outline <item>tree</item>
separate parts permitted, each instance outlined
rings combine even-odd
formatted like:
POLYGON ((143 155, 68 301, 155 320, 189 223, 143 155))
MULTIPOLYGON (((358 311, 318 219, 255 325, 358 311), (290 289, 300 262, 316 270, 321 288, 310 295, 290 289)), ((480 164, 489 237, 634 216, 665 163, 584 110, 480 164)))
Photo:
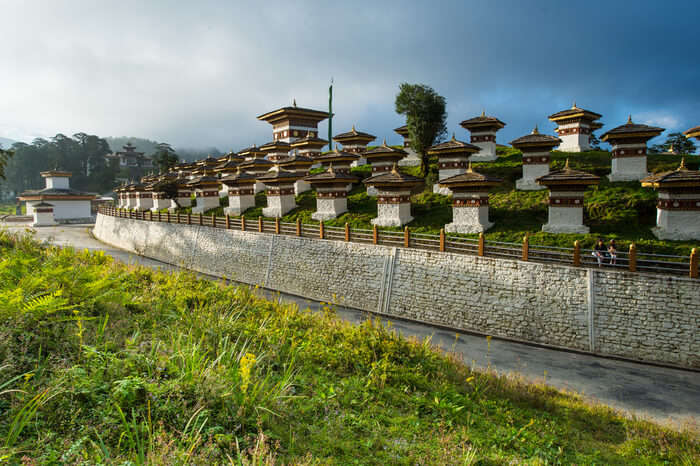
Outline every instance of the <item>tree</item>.
POLYGON ((154 166, 161 172, 165 172, 179 162, 179 158, 170 144, 164 143, 160 143, 156 146, 156 150, 152 156, 154 166))
POLYGON ((443 138, 446 133, 446 121, 447 115, 445 98, 436 93, 431 87, 423 84, 415 84, 401 83, 395 102, 395 109, 397 113, 405 115, 410 139, 410 147, 421 156, 421 175, 426 176, 428 162, 427 149, 443 138))
POLYGON ((673 152, 679 154, 693 154, 697 148, 691 139, 687 138, 680 132, 675 132, 668 135, 666 142, 662 145, 664 150, 668 152, 673 152))
POLYGON ((13 151, 9 150, 3 150, 0 146, 0 179, 5 179, 5 168, 10 158, 14 155, 13 151))

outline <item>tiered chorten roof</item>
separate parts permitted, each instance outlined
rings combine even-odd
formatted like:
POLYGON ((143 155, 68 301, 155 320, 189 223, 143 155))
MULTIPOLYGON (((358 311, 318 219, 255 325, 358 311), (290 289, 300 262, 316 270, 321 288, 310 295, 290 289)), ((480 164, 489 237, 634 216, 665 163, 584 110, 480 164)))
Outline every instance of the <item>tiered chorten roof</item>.
POLYGON ((350 162, 354 162, 361 157, 357 154, 353 153, 344 151, 340 151, 336 145, 335 149, 331 152, 327 153, 315 158, 314 160, 323 164, 343 161, 350 162))
POLYGON ((700 188, 700 171, 687 169, 685 165, 685 159, 682 159, 680 166, 675 170, 653 174, 641 180, 642 187, 649 187, 657 189, 688 188, 700 188))
POLYGON ((265 121, 272 124, 294 118, 301 118, 305 120, 311 120, 317 123, 329 117, 329 113, 322 111, 299 107, 296 106, 296 100, 293 106, 284 107, 279 109, 268 112, 257 117, 258 120, 265 121))
POLYGON ((272 141, 267 143, 260 146, 259 150, 267 154, 274 152, 289 152, 291 149, 291 144, 280 140, 272 141))
POLYGON ((626 124, 614 128, 605 133, 601 138, 602 141, 608 141, 631 138, 632 139, 650 139, 662 133, 666 129, 642 124, 634 124, 630 115, 626 124))
POLYGON ((397 161, 401 159, 407 155, 407 152, 402 149, 391 147, 387 145, 386 140, 384 140, 382 145, 370 150, 364 152, 363 154, 366 159, 371 162, 374 161, 397 161))
POLYGON ((261 182, 265 184, 272 184, 285 182, 288 183, 292 183, 304 177, 303 174, 286 170, 278 166, 275 166, 262 175, 258 175, 256 179, 261 182))
POLYGON ((351 131, 339 134, 334 136, 333 140, 344 145, 351 144, 359 144, 366 145, 376 139, 376 136, 363 132, 356 130, 353 124, 351 131))
POLYGON ((309 168, 314 163, 314 159, 303 155, 295 154, 284 160, 277 163, 280 167, 287 168, 309 168))
POLYGON ((256 182, 257 176, 253 174, 243 171, 239 165, 235 173, 229 175, 221 178, 220 181, 228 186, 236 186, 249 184, 253 184, 256 182))
POLYGON ((460 122, 460 126, 470 131, 472 131, 484 128, 496 128, 500 129, 507 125, 497 118, 493 116, 487 116, 483 110, 481 116, 479 116, 464 120, 460 122))
POLYGON ((312 186, 323 185, 327 185, 340 184, 345 185, 359 181, 357 177, 344 173, 336 173, 333 169, 332 163, 326 171, 305 177, 303 180, 309 182, 312 186))
POLYGON ((559 145, 562 141, 557 137, 552 136, 539 133, 537 126, 536 126, 530 134, 517 138, 510 143, 513 147, 518 149, 529 148, 539 148, 551 150, 553 148, 559 145))
POLYGON ((259 158, 264 158, 265 152, 261 150, 254 144, 253 146, 240 150, 237 155, 246 158, 250 158, 254 159, 259 158))
POLYGON ((454 153, 461 154, 466 153, 470 154, 479 152, 481 150, 479 147, 472 144, 457 140, 453 132, 452 138, 445 142, 431 146, 427 152, 430 155, 446 155, 454 153))
POLYGON ((562 169, 552 171, 546 175, 536 179, 537 183, 548 187, 561 186, 559 187, 570 186, 587 186, 599 184, 600 180, 598 176, 582 171, 571 169, 569 166, 569 161, 567 158, 565 167, 562 169))
POLYGON ((291 148, 296 149, 303 149, 307 148, 312 149, 319 149, 328 144, 328 141, 317 137, 312 134, 310 130, 305 137, 297 139, 290 144, 291 148))
POLYGON ((693 137, 699 140, 700 140, 700 125, 695 127, 688 130, 683 133, 686 137, 687 138, 693 138, 693 137))
POLYGON ((469 162, 469 165, 465 173, 453 176, 439 181, 440 186, 452 189, 457 188, 483 188, 487 189, 499 185, 502 181, 502 179, 485 174, 479 173, 473 170, 471 162, 469 162))
POLYGON ((603 116, 602 115, 591 111, 580 108, 574 102, 571 108, 557 112, 549 116, 549 120, 556 122, 563 120, 575 119, 576 118, 592 121, 599 119, 603 116))
POLYGON ((397 168, 396 163, 394 163, 392 170, 383 172, 365 179, 363 183, 368 186, 373 186, 380 189, 385 188, 414 188, 423 184, 425 179, 406 174, 400 173, 397 168))

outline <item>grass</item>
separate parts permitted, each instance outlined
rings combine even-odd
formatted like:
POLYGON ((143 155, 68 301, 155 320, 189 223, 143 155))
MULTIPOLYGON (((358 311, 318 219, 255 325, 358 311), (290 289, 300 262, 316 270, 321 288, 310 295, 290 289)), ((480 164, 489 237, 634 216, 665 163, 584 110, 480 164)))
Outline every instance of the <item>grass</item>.
MULTIPOLYGON (((700 246, 699 242, 658 240, 651 231, 656 221, 656 191, 642 187, 637 183, 609 183, 605 177, 610 171, 610 153, 605 151, 592 151, 584 153, 570 153, 554 152, 552 156, 552 169, 561 168, 568 157, 572 168, 588 171, 602 177, 601 184, 586 191, 584 206, 585 223, 592 229, 589 234, 554 234, 542 232, 540 227, 547 222, 547 191, 515 191, 515 180, 522 176, 521 152, 510 148, 498 148, 499 158, 493 162, 474 163, 474 169, 503 178, 503 184, 492 192, 490 198, 490 220, 496 223, 485 235, 487 240, 519 243, 527 233, 533 245, 546 245, 572 248, 574 241, 579 240, 583 248, 592 248, 598 238, 615 239, 620 250, 627 250, 632 242, 640 252, 689 256, 691 249, 700 246)), ((441 228, 452 220, 451 198, 427 190, 412 197, 412 213, 415 218, 408 226, 413 231, 419 233, 438 234, 441 228)), ((370 220, 377 215, 376 198, 367 196, 364 185, 358 184, 348 196, 349 212, 325 224, 341 227, 347 222, 353 228, 372 229, 370 220)), ((314 192, 307 192, 297 196, 297 208, 280 219, 286 222, 295 222, 298 217, 305 223, 319 223, 310 218, 316 207, 314 192)), ((656 172, 675 169, 680 164, 681 156, 663 155, 648 155, 649 171, 656 172)), ((257 194, 256 207, 245 212, 246 218, 258 218, 267 203, 264 194, 257 194)), ((371 175, 370 166, 352 168, 352 173, 362 179, 371 175)), ((413 175, 418 175, 419 167, 400 167, 401 171, 413 175)), ((431 164, 429 179, 435 179, 436 159, 431 164)), ((698 162, 691 158, 686 162, 690 169, 697 169, 698 162)), ((223 216, 223 208, 208 212, 223 216)), ((403 228, 385 228, 398 231, 403 228)), ((455 235, 470 237, 478 235, 455 235)))
MULTIPOLYGON (((16 208, 16 204, 12 203, 0 203, 0 216, 9 215, 15 215, 16 208)), ((23 210, 22 211, 23 216, 26 212, 26 206, 23 204, 21 208, 23 210)))
POLYGON ((187 272, 167 273, 117 263, 103 254, 41 246, 26 236, 15 236, 0 231, 0 406, 0 462, 30 464, 500 464, 699 464, 700 456, 698 433, 690 429, 680 432, 646 421, 628 418, 605 406, 585 403, 580 396, 487 371, 472 370, 455 355, 437 350, 429 341, 408 340, 373 320, 357 326, 337 320, 330 304, 319 314, 263 300, 253 290, 200 279, 187 272))

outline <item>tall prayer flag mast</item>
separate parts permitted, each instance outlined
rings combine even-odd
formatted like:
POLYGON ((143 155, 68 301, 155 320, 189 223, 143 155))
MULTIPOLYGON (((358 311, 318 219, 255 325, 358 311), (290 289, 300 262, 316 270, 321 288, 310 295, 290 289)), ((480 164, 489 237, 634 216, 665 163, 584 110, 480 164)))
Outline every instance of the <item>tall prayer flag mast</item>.
POLYGON ((328 136, 329 150, 332 151, 333 149, 332 144, 333 146, 332 131, 332 119, 333 115, 332 110, 332 98, 333 82, 333 78, 331 78, 331 83, 329 89, 329 109, 328 136))

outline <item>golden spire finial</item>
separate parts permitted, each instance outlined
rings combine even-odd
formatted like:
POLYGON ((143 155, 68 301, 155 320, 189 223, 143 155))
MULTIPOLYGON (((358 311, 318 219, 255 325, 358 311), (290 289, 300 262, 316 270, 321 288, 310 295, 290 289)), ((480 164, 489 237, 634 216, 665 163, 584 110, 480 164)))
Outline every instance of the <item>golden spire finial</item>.
POLYGON ((569 164, 569 158, 567 158, 565 164, 564 170, 568 170, 570 169, 569 164))
POLYGON ((339 152, 338 144, 336 143, 335 145, 334 152, 337 153, 339 152))
POLYGON ((576 104, 576 102, 577 101, 573 100, 573 103, 571 108, 573 109, 577 109, 578 108, 576 104))
POLYGON ((395 162, 394 161, 392 168, 391 173, 398 175, 397 163, 395 162))
POLYGON ((536 124, 532 132, 532 134, 539 134, 538 127, 536 124))
POLYGON ((627 124, 633 124, 631 114, 629 114, 627 124))
POLYGON ((386 138, 383 139, 383 144, 381 144, 385 147, 389 147, 387 145, 386 138))
POLYGON ((335 176, 335 172, 334 171, 332 161, 329 166, 328 173, 334 176, 335 176))
POLYGON ((356 133, 357 132, 354 124, 353 123, 351 131, 352 133, 356 133))
POLYGON ((239 176, 241 175, 241 169, 240 165, 236 167, 236 175, 239 176))
POLYGON ((485 114, 485 110, 483 107, 482 110, 481 117, 485 117, 486 116, 485 114))
POLYGON ((685 157, 682 157, 681 162, 679 168, 679 170, 686 170, 685 161, 685 157))
POLYGON ((468 168, 467 169, 467 173, 473 173, 472 162, 473 161, 469 160, 468 168))
POLYGON ((453 131, 451 141, 456 141, 456 137, 454 132, 453 131))

